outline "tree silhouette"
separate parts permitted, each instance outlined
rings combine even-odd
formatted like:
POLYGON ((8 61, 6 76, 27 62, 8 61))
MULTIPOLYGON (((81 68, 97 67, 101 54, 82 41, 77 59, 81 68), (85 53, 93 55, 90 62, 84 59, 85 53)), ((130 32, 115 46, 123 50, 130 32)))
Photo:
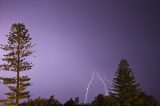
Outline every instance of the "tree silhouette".
POLYGON ((56 99, 55 98, 54 96, 50 96, 49 100, 48 98, 48 103, 44 106, 62 106, 60 102, 56 99))
POLYGON ((56 100, 54 96, 50 96, 49 100, 47 97, 47 99, 39 97, 34 99, 28 99, 28 101, 23 103, 24 106, 62 106, 62 105, 57 99, 56 100))
POLYGON ((80 106, 79 102, 79 98, 77 96, 74 101, 72 98, 69 100, 65 102, 67 103, 64 103, 64 106, 80 106))
POLYGON ((31 42, 32 39, 28 33, 28 30, 26 29, 24 24, 20 23, 16 23, 11 26, 11 29, 8 35, 6 35, 8 39, 8 43, 5 45, 0 45, 1 46, 0 48, 7 52, 2 59, 5 63, 1 65, 0 64, 0 69, 6 71, 11 71, 16 73, 17 74, 13 77, 0 77, 0 78, 5 86, 7 86, 10 91, 5 93, 6 96, 7 94, 7 98, 5 101, 5 105, 14 105, 18 106, 21 99, 29 98, 30 96, 29 91, 26 91, 27 86, 28 86, 32 85, 29 83, 30 79, 28 76, 24 76, 20 74, 22 71, 26 71, 31 69, 33 65, 26 60, 28 56, 30 56, 33 52, 31 49, 33 46, 31 42))
POLYGON ((105 96, 102 94, 100 94, 96 97, 95 98, 91 105, 94 106, 105 106, 105 96))
POLYGON ((115 78, 113 79, 113 83, 112 88, 110 92, 111 95, 119 102, 121 106, 133 106, 135 104, 139 97, 139 95, 141 91, 140 87, 139 89, 139 84, 137 84, 134 76, 132 71, 129 67, 129 65, 127 61, 128 60, 122 59, 120 62, 119 66, 116 72, 115 73, 115 78))
POLYGON ((115 98, 110 95, 108 96, 106 96, 105 99, 105 106, 120 106, 120 105, 115 98))
POLYGON ((137 106, 160 106, 160 105, 156 99, 152 96, 148 95, 144 92, 143 91, 140 95, 140 97, 137 102, 136 105, 137 106))
POLYGON ((94 100, 91 104, 91 106, 119 106, 119 103, 115 100, 117 99, 114 99, 111 95, 107 96, 102 95, 104 94, 100 94, 96 96, 94 100))

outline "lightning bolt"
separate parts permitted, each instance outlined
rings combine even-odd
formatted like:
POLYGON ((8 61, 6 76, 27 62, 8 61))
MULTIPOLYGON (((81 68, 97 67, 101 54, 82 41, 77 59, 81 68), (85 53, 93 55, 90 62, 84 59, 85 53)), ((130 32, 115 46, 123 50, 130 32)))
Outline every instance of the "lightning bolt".
POLYGON ((108 93, 105 82, 104 81, 100 75, 99 74, 98 72, 97 76, 101 82, 104 86, 105 92, 107 96, 108 94, 108 93))
POLYGON ((87 101, 88 93, 91 83, 92 84, 94 76, 94 72, 93 71, 91 78, 91 80, 90 80, 86 89, 85 99, 84 103, 88 102, 87 101))

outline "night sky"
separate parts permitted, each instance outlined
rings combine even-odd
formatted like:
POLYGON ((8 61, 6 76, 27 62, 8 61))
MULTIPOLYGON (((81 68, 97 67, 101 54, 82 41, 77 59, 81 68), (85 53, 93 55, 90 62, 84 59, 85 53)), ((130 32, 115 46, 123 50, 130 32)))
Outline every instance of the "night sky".
MULTIPOLYGON (((35 51, 34 55, 27 60, 34 62, 34 66, 32 70, 25 73, 31 77, 32 86, 27 89, 31 91, 32 99, 39 96, 44 97, 48 97, 54 94, 62 103, 72 97, 80 97, 80 101, 83 102, 84 100, 87 85, 91 78, 92 72, 98 73, 102 76, 107 86, 108 90, 110 85, 107 80, 111 81, 121 59, 127 59, 135 74, 137 81, 146 93, 154 96, 160 101, 160 79, 159 81, 160 73, 160 0, 0 0, 0 42, 5 44, 5 39, 4 35, 8 34, 13 23, 24 23, 30 34, 33 39, 32 42, 37 45, 33 48, 35 51)), ((100 93, 105 93, 103 85, 96 76, 95 76, 89 90, 88 97, 88 101, 93 100, 96 95, 100 93)), ((0 86, 0 97, 4 97, 2 91, 6 91, 6 87, 0 86)), ((0 76, 11 75, 11 73, 2 73, 1 71, 0 76)), ((0 58, 2 58, 2 50, 1 52, 0 58)))

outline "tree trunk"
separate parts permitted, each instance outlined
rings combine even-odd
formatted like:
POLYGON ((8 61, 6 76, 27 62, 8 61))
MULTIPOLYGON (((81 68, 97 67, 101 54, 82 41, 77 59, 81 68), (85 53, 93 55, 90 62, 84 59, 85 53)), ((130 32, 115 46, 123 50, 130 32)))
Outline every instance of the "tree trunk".
POLYGON ((18 42, 17 53, 18 51, 17 55, 18 59, 17 64, 17 85, 16 98, 16 106, 20 105, 19 104, 19 77, 20 63, 20 55, 19 44, 20 46, 19 40, 19 36, 18 38, 18 42))

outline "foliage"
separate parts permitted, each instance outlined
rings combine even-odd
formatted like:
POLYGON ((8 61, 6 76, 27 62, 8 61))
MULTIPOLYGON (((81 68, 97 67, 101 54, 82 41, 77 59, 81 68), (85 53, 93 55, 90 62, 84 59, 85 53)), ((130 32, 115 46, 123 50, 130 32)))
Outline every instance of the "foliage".
POLYGON ((103 94, 99 94, 97 97, 96 96, 94 100, 91 104, 91 106, 119 106, 119 103, 115 100, 117 99, 115 99, 111 96, 104 96, 103 94))
POLYGON ((132 71, 129 67, 127 60, 123 59, 120 62, 119 66, 116 72, 115 73, 115 79, 114 77, 113 82, 112 89, 110 91, 110 97, 113 97, 111 101, 111 102, 115 100, 121 105, 119 106, 159 106, 158 103, 158 101, 152 96, 150 96, 146 94, 142 90, 136 82, 136 80, 132 71))
POLYGON ((92 104, 92 106, 105 106, 105 96, 102 94, 100 94, 96 97, 95 97, 94 101, 90 104, 92 104))
POLYGON ((104 106, 120 106, 119 102, 112 96, 110 95, 108 96, 106 96, 105 99, 105 103, 106 105, 104 106))
MULTIPOLYGON (((100 94, 95 97, 95 99, 90 103, 92 104, 87 103, 89 104, 79 103, 79 99, 78 97, 74 99, 72 99, 72 98, 67 101, 63 104, 58 101, 54 96, 50 96, 50 98, 47 98, 47 99, 39 97, 34 99, 30 99, 26 102, 25 102, 20 106, 120 106, 120 105, 116 99, 110 95, 106 96, 102 95, 104 94, 100 94)), ((160 106, 157 100, 153 97, 145 94, 146 93, 141 93, 141 95, 140 99, 136 102, 138 104, 130 105, 131 106, 160 106)))
POLYGON ((76 97, 74 101, 72 98, 65 103, 64 102, 64 106, 79 106, 79 98, 77 96, 77 99, 76 97))
POLYGON ((152 96, 148 95, 144 92, 143 91, 140 95, 140 97, 138 101, 137 101, 135 105, 138 106, 160 106, 160 105, 156 99, 152 96))
POLYGON ((33 100, 34 99, 29 99, 28 101, 23 103, 23 106, 62 106, 62 105, 57 99, 56 100, 54 96, 50 96, 50 98, 46 99, 40 97, 36 98, 33 100))
POLYGON ((34 52, 30 50, 33 46, 31 42, 31 38, 32 39, 28 33, 28 30, 26 29, 24 24, 18 23, 17 24, 13 24, 9 33, 9 34, 5 36, 8 38, 8 41, 6 45, 0 45, 0 48, 5 51, 6 51, 6 53, 2 59, 5 63, 1 65, 0 64, 0 69, 4 71, 11 71, 16 73, 16 76, 12 77, 0 77, 0 80, 2 80, 4 85, 7 86, 10 91, 9 92, 5 92, 5 94, 7 97, 7 98, 4 103, 7 105, 18 105, 20 100, 23 99, 28 98, 30 97, 29 92, 30 91, 26 91, 27 86, 28 86, 32 85, 29 83, 30 79, 28 76, 24 76, 20 74, 20 72, 30 70, 32 67, 32 63, 30 63, 26 60, 28 56, 29 56, 34 52))
POLYGON ((127 61, 128 60, 122 59, 120 62, 119 66, 116 72, 115 73, 115 78, 113 79, 113 83, 112 88, 110 92, 111 95, 119 102, 121 106, 133 106, 139 98, 139 97, 141 90, 139 87, 139 86, 136 82, 135 78, 132 71, 129 67, 129 65, 127 61))

